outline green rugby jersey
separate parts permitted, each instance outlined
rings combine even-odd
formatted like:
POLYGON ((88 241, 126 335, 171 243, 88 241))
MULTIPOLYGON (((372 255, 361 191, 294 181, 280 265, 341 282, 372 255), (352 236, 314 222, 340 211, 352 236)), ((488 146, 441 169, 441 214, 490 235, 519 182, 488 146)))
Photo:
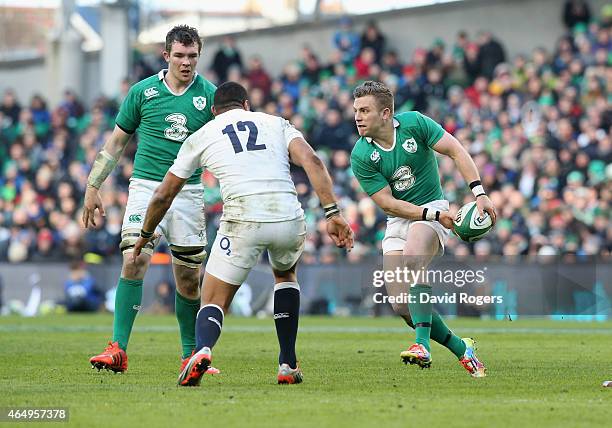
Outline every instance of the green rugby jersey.
POLYGON ((395 136, 393 146, 389 149, 384 149, 369 137, 361 137, 356 143, 351 154, 351 166, 354 174, 364 191, 370 196, 389 185, 395 198, 409 202, 416 205, 422 205, 435 200, 444 199, 444 195, 441 187, 437 162, 432 146, 438 142, 445 132, 441 126, 430 118, 418 112, 412 111, 399 114, 394 117, 395 136))
MULTIPOLYGON (((165 69, 157 74, 141 81, 132 86, 120 109, 115 122, 123 130, 129 133, 138 132, 139 140, 134 165, 133 177, 161 182, 167 171, 173 163, 184 140, 194 132, 213 119, 211 108, 216 87, 210 82, 196 74, 191 84, 181 95, 174 94, 164 81, 165 69)), ((186 183, 199 183, 202 170, 198 168, 186 183)))

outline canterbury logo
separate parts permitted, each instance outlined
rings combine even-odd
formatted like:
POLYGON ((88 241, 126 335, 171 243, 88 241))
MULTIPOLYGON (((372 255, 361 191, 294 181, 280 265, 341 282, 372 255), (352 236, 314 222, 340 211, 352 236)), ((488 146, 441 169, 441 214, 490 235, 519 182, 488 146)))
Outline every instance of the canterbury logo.
POLYGON ((159 93, 156 88, 152 87, 150 88, 145 89, 144 94, 147 99, 159 95, 159 93))
POLYGON ((128 221, 131 223, 137 223, 141 222, 142 218, 143 217, 139 214, 133 214, 128 217, 128 221))
POLYGON ((285 318, 289 318, 290 316, 290 314, 288 313, 276 313, 278 314, 274 314, 273 318, 275 319, 273 320, 285 318))
POLYGON ((141 308, 141 306, 139 305, 133 305, 133 309, 137 311, 139 311, 141 308))
POLYGON ((221 324, 216 318, 212 317, 208 317, 208 320, 216 324, 219 328, 219 329, 223 328, 221 326, 221 324))

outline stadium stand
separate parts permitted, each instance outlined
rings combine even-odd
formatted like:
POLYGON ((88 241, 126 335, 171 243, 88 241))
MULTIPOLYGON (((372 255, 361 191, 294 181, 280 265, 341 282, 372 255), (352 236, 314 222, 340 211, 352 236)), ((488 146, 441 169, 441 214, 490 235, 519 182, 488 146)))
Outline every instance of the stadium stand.
MULTIPOLYGON (((331 42, 339 47, 329 60, 318 57, 315 49, 308 47, 277 76, 270 76, 257 55, 242 62, 238 45, 227 71, 227 80, 237 80, 250 88, 252 109, 282 115, 300 128, 329 165, 343 209, 355 232, 358 245, 347 256, 336 250, 324 232, 325 222, 317 200, 302 171, 296 168, 292 175, 310 227, 303 262, 329 264, 347 257, 350 263, 379 252, 386 218, 361 190, 350 169, 349 154, 355 139, 351 89, 363 79, 381 80, 396 93, 396 112, 416 109, 430 115, 467 146, 479 168, 483 182, 498 210, 498 224, 487 238, 471 246, 452 238, 446 253, 457 255, 573 254, 611 256, 612 234, 610 203, 612 196, 612 157, 610 95, 612 87, 612 42, 610 22, 566 20, 574 26, 554 46, 540 47, 511 59, 506 57, 502 41, 486 31, 474 36, 460 31, 451 47, 434 38, 430 46, 415 49, 411 58, 401 58, 385 41, 384 32, 372 21, 362 35, 354 32, 348 21, 331 42)), ((90 252, 106 259, 118 257, 119 234, 136 144, 129 144, 122 162, 105 184, 102 193, 107 214, 99 229, 85 232, 80 225, 80 208, 90 164, 111 130, 117 109, 130 84, 124 81, 115 100, 100 98, 92 106, 84 106, 77 95, 67 90, 60 105, 49 106, 41 96, 33 95, 28 106, 21 106, 10 88, 3 93, 0 109, 0 262, 53 261, 81 258, 90 252)), ((470 199, 470 193, 450 159, 439 158, 443 189, 455 209, 470 199)), ((213 176, 203 174, 210 243, 222 209, 219 186, 213 176)), ((140 64, 131 81, 137 81, 162 64, 140 64)), ((213 82, 221 83, 212 71, 205 73, 213 82)))

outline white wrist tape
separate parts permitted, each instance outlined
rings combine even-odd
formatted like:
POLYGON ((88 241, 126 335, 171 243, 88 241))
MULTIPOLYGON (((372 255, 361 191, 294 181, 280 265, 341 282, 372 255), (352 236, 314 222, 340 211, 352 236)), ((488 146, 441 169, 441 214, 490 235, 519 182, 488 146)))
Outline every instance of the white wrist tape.
POLYGON ((487 194, 486 193, 482 185, 478 185, 471 189, 475 197, 476 197, 487 194))
POLYGON ((96 156, 93 165, 88 178, 88 184, 91 186, 99 189, 102 184, 118 163, 118 159, 115 158, 109 153, 103 150, 96 156))

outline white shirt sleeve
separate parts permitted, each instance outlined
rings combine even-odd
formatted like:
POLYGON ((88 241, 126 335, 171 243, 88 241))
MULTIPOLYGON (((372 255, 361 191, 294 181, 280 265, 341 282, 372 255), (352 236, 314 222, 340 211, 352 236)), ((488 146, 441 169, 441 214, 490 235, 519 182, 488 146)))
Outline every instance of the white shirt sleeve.
POLYGON ((296 138, 304 138, 302 133, 298 130, 288 121, 284 119, 280 118, 281 124, 286 144, 288 146, 291 141, 296 138))
POLYGON ((201 166, 201 156, 204 148, 204 144, 202 144, 203 136, 203 132, 196 132, 189 137, 183 142, 175 160, 169 171, 176 176, 180 178, 187 179, 192 176, 196 169, 201 166))

